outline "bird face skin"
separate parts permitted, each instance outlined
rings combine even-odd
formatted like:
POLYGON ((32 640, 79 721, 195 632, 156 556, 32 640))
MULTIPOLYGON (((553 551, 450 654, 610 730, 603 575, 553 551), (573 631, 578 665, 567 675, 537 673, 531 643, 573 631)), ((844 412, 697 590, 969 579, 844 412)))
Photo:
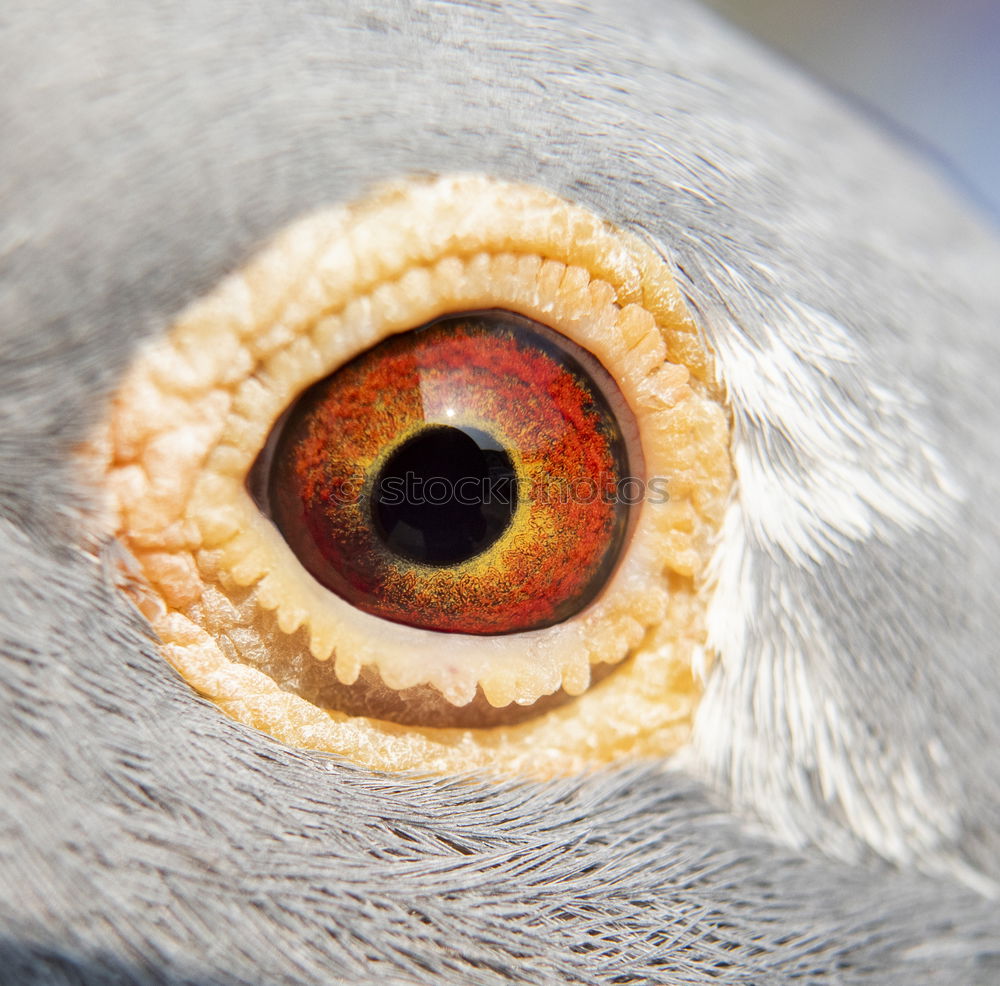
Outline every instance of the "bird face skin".
POLYGON ((0 270, 0 607, 3 799, 0 803, 0 982, 8 983, 657 983, 994 983, 1000 975, 1000 783, 997 778, 1000 503, 1000 244, 993 232, 902 147, 877 134, 807 81, 688 3, 535 7, 525 4, 101 4, 59 7, 44 0, 5 13, 0 270), (688 739, 673 757, 633 758, 543 781, 482 771, 380 773, 335 756, 293 748, 220 714, 164 662, 149 624, 118 589, 125 552, 101 533, 101 502, 78 458, 143 343, 162 338, 179 315, 299 216, 357 200, 381 182, 459 173, 534 186, 582 207, 649 245, 668 265, 715 366, 728 417, 734 485, 705 582, 706 684, 688 739))

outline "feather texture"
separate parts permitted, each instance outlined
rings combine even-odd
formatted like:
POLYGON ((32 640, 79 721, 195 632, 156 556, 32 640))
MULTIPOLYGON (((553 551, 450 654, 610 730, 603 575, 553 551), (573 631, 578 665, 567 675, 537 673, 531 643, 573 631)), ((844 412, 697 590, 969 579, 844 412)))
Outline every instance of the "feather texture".
POLYGON ((12 983, 701 983, 994 983, 1000 975, 1000 921, 993 895, 1000 879, 996 582, 1000 567, 1000 291, 998 239, 922 165, 801 78, 687 3, 489 4, 50 3, 10 4, 1 38, 4 194, 0 241, 0 625, 4 748, 0 756, 0 981, 12 983), (643 233, 673 262, 731 397, 739 488, 717 551, 710 634, 717 655, 691 747, 676 765, 648 764, 547 785, 379 776, 283 747, 226 719, 177 680, 112 584, 113 548, 86 543, 93 501, 69 461, 134 350, 288 219, 403 173, 479 171, 540 185, 643 233))

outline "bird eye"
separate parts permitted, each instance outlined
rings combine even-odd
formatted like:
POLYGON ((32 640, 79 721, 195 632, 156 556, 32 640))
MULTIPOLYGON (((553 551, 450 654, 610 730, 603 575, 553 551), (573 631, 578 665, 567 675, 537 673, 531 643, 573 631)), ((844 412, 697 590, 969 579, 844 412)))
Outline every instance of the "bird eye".
POLYGON ((686 733, 706 659, 702 624, 707 565, 729 493, 728 421, 712 380, 711 360, 662 259, 645 244, 585 211, 539 190, 471 175, 395 184, 354 207, 308 216, 181 317, 167 336, 139 354, 95 442, 110 495, 114 531, 137 561, 128 588, 160 637, 164 655, 192 685, 234 717, 296 745, 335 752, 374 767, 453 770, 493 764, 538 774, 574 769, 622 755, 671 753, 686 733))
POLYGON ((273 433, 273 452, 257 462, 258 505, 269 513, 285 540, 316 580, 361 610, 406 625, 454 633, 505 634, 554 626, 583 609, 602 589, 620 554, 633 497, 627 443, 611 402, 631 417, 609 374, 581 348, 538 323, 507 311, 491 311, 448 316, 380 343, 305 391, 273 433))

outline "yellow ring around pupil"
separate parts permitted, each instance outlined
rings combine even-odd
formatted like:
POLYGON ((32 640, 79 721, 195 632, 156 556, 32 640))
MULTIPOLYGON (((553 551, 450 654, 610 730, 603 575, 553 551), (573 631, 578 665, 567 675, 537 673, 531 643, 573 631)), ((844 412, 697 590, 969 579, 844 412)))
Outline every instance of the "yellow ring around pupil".
POLYGON ((486 552, 509 527, 519 499, 517 473, 508 453, 488 432, 455 419, 446 424, 429 424, 395 446, 377 471, 373 469, 367 488, 368 516, 386 550, 413 565, 435 568, 457 566, 486 552))

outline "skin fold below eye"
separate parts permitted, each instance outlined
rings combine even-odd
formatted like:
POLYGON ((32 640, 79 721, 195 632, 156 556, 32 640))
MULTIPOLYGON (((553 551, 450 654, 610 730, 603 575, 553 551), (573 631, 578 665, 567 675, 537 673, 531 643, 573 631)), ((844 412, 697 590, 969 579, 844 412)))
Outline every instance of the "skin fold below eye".
MULTIPOLYGON (((294 745, 334 752, 374 768, 454 771, 482 765, 540 776, 575 770, 626 755, 663 755, 683 743, 700 688, 693 669, 705 666, 703 618, 710 553, 729 493, 728 422, 713 383, 711 363, 663 260, 642 243, 546 192, 473 175, 394 184, 356 206, 306 217, 179 319, 167 337, 139 355, 92 446, 109 489, 110 525, 137 561, 130 591, 162 641, 163 654, 191 684, 230 715, 294 745), (304 492, 329 499, 328 468, 338 454, 369 483, 436 454, 447 420, 431 420, 440 432, 421 437, 401 411, 382 414, 398 431, 380 441, 364 420, 349 434, 350 407, 405 401, 405 385, 383 387, 378 402, 351 377, 387 347, 398 356, 417 335, 445 347, 499 317, 579 354, 609 380, 577 408, 603 437, 603 467, 635 472, 646 493, 622 512, 552 510, 545 524, 564 518, 550 545, 565 561, 531 563, 540 524, 525 496, 470 548, 441 547, 442 556, 420 557, 415 540, 394 542, 385 531, 400 518, 390 511, 350 514, 372 522, 376 547, 422 571, 424 589, 375 600, 365 554, 340 531, 325 548, 300 528, 304 492), (580 584, 562 600, 552 586, 517 605, 526 583, 563 578, 580 584), (476 594, 473 568, 496 600, 492 616, 476 594), (590 522, 599 547, 572 561, 590 522), (520 559, 517 579, 502 571, 500 550, 520 559), (287 466, 311 455, 312 470, 287 466)), ((479 454, 507 425, 483 416, 480 392, 469 425, 479 454)), ((497 445, 513 475, 527 475, 531 450, 506 436, 497 445)), ((547 435, 536 452, 542 465, 554 439, 547 435)), ((536 427, 529 414, 517 427, 536 427)))

